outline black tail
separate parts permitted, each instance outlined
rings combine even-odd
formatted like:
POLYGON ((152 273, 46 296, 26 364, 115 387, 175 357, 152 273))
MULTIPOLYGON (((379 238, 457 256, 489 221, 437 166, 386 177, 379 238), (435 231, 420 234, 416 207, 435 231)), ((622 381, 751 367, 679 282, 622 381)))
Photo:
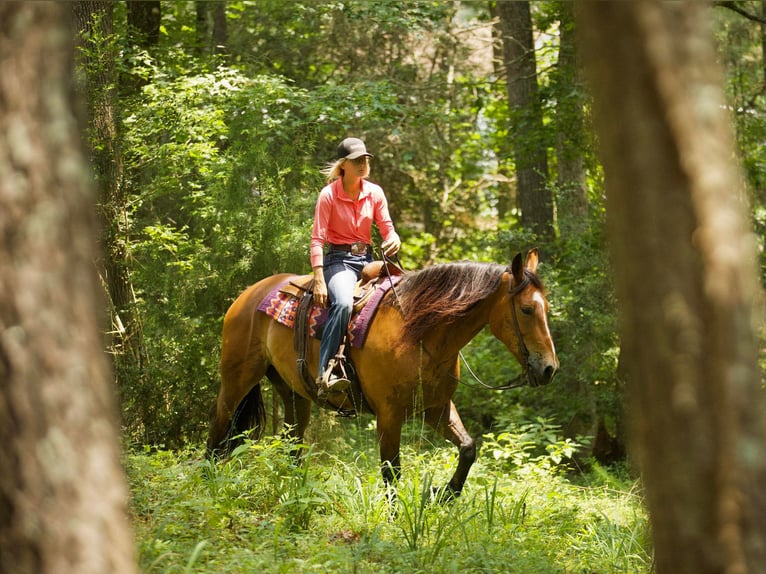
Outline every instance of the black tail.
POLYGON ((242 400, 238 406, 232 418, 228 434, 219 444, 215 446, 208 444, 208 455, 225 456, 243 442, 243 438, 250 434, 256 439, 260 438, 264 431, 266 422, 266 410, 260 384, 256 384, 242 400))
POLYGON ((266 420, 266 411, 260 384, 256 384, 249 392, 240 403, 236 410, 232 419, 230 434, 230 438, 235 438, 246 433, 253 432, 255 439, 260 438, 265 428, 266 420))

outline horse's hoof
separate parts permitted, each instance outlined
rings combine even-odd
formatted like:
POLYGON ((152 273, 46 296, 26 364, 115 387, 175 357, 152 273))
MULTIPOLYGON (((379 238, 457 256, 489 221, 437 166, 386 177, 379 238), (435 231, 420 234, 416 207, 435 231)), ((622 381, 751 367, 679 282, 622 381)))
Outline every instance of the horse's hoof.
POLYGON ((437 503, 444 504, 452 502, 456 500, 460 495, 461 491, 453 489, 451 486, 447 485, 442 488, 432 487, 432 500, 437 503))

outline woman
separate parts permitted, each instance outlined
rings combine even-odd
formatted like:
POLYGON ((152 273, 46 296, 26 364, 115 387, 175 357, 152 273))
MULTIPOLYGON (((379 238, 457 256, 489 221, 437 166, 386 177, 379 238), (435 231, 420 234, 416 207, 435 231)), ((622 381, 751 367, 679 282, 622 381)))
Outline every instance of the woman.
POLYGON ((320 344, 319 375, 317 379, 318 395, 323 398, 330 392, 344 392, 351 382, 338 377, 328 365, 337 352, 348 328, 353 306, 353 290, 364 265, 372 260, 371 245, 371 224, 376 223, 383 240, 382 249, 386 256, 393 256, 399 251, 401 243, 390 216, 385 195, 381 187, 367 180, 370 172, 370 160, 373 156, 367 152, 364 142, 357 138, 345 138, 338 147, 336 160, 321 172, 327 177, 327 184, 321 191, 317 200, 310 249, 310 258, 315 278, 314 293, 315 303, 324 307, 329 306, 328 317, 320 344))

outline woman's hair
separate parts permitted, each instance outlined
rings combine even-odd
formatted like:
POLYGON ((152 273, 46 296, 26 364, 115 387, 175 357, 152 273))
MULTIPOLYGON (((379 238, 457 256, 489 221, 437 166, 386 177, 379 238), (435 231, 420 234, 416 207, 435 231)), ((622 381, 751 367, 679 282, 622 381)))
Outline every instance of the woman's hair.
POLYGON ((339 177, 343 176, 343 171, 342 164, 347 160, 344 158, 342 158, 329 163, 322 169, 320 173, 326 177, 326 183, 330 183, 339 177))

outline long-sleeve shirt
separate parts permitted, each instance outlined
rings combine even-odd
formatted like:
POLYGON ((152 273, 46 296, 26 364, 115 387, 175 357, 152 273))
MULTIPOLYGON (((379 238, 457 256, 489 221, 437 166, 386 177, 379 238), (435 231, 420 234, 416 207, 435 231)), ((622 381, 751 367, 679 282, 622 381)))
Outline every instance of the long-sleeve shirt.
POLYGON ((343 189, 342 179, 338 178, 321 190, 316 205, 310 248, 310 259, 312 268, 323 264, 323 248, 326 243, 339 244, 350 244, 358 242, 371 243, 371 227, 373 222, 377 225, 384 242, 397 236, 389 211, 386 197, 381 187, 376 184, 363 179, 361 192, 356 200, 352 200, 343 189))

